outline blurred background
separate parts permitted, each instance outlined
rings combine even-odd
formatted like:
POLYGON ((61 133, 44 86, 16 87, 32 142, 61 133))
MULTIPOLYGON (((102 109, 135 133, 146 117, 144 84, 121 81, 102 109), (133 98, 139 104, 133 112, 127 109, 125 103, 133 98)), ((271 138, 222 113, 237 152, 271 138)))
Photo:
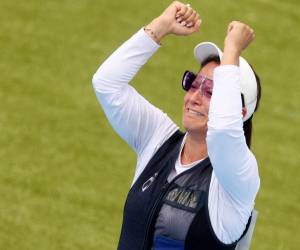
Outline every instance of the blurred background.
MULTIPOLYGON (((59 0, 45 1, 33 0, 21 1, 1 0, 0 5, 0 102, 0 250, 34 249, 53 250, 81 249, 92 250, 96 249, 111 250, 116 249, 119 236, 124 202, 132 180, 136 161, 133 151, 117 136, 108 123, 96 99, 91 83, 92 76, 102 62, 124 41, 159 14, 169 5, 171 1, 161 0, 148 1, 144 0, 111 1, 97 0, 59 0)), ((255 29, 256 39, 243 55, 254 66, 262 80, 262 97, 260 109, 254 119, 253 150, 258 160, 261 179, 261 187, 256 204, 259 214, 251 248, 257 250, 299 250, 300 219, 299 136, 299 90, 300 1, 296 0, 221 0, 191 0, 190 4, 200 12, 203 21, 200 33, 187 37, 170 36, 164 40, 161 48, 135 78, 133 84, 148 100, 166 112, 177 124, 181 125, 181 109, 183 94, 180 84, 182 74, 186 69, 199 70, 192 51, 195 45, 201 41, 210 40, 222 46, 228 23, 233 20, 243 20, 255 29)))

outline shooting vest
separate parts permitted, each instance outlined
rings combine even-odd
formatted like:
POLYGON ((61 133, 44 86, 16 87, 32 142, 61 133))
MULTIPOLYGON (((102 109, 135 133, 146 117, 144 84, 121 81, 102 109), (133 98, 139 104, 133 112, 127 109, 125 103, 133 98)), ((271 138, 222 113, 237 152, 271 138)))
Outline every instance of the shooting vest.
MULTIPOLYGON (((130 190, 124 208, 123 223, 118 248, 118 250, 150 250, 153 246, 155 234, 167 234, 167 216, 169 212, 173 212, 179 218, 184 218, 184 224, 179 221, 177 230, 179 239, 183 237, 185 250, 234 250, 238 241, 231 244, 224 244, 218 239, 213 230, 210 221, 208 209, 208 196, 212 170, 212 166, 208 157, 207 158, 188 170, 178 175, 170 182, 167 181, 169 175, 175 165, 175 162, 178 157, 182 140, 184 136, 183 132, 177 131, 163 144, 151 159, 144 170, 130 190)), ((243 236, 248 228, 250 219, 249 220, 243 236)))

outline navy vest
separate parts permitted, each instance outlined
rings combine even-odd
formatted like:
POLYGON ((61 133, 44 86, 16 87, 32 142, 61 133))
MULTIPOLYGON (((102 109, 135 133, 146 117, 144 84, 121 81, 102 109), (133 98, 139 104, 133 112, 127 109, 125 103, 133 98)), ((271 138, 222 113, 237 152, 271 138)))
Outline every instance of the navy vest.
MULTIPOLYGON (((166 204, 177 206, 181 205, 191 210, 194 214, 189 224, 185 240, 185 250, 234 250, 238 241, 231 244, 225 244, 220 241, 215 234, 209 219, 208 206, 208 194, 212 171, 212 167, 209 158, 202 161, 197 165, 177 176, 169 183, 167 179, 174 166, 177 159, 184 134, 177 130, 159 149, 151 159, 140 176, 130 190, 124 208, 123 223, 118 248, 118 250, 150 250, 153 243, 155 223, 158 216, 161 210, 166 204), (185 194, 187 193, 194 198, 188 200, 175 194, 185 194)), ((250 223, 249 219, 246 229, 243 235, 245 234, 250 223)))

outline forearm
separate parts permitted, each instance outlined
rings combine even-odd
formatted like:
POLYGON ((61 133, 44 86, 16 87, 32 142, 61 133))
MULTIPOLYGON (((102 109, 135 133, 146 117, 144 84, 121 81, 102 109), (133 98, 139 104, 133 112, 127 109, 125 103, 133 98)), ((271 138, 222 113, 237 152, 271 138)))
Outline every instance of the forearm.
POLYGON ((144 29, 148 36, 152 38, 157 44, 160 44, 162 40, 168 33, 168 22, 158 19, 160 18, 155 18, 154 20, 147 25, 146 25, 144 29))
POLYGON ((141 29, 110 56, 101 66, 93 77, 93 83, 97 97, 108 119, 112 126, 121 137, 135 150, 137 154, 140 154, 152 138, 158 134, 158 130, 167 133, 176 129, 176 125, 172 122, 166 114, 151 104, 132 87, 128 84, 138 71, 147 61, 159 47, 145 32, 141 29))
POLYGON ((241 53, 242 52, 234 48, 226 47, 224 49, 223 56, 221 61, 221 65, 234 65, 238 66, 239 64, 239 57, 241 53))
POLYGON ((257 169, 257 164, 255 158, 246 145, 243 128, 242 109, 240 86, 240 76, 238 66, 229 65, 216 68, 214 74, 214 90, 210 105, 207 140, 208 152, 216 175, 223 188, 233 196, 238 199, 244 202, 249 202, 253 201, 259 186, 259 179, 257 169))

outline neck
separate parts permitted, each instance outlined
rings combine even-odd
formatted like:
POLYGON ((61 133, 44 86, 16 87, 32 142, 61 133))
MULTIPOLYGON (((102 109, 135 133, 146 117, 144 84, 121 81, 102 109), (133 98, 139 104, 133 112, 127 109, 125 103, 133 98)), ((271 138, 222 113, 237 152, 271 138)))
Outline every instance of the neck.
POLYGON ((199 135, 195 135, 188 133, 186 139, 181 155, 181 163, 184 165, 189 164, 196 161, 204 158, 207 157, 208 153, 207 152, 206 135, 204 136, 199 135))

